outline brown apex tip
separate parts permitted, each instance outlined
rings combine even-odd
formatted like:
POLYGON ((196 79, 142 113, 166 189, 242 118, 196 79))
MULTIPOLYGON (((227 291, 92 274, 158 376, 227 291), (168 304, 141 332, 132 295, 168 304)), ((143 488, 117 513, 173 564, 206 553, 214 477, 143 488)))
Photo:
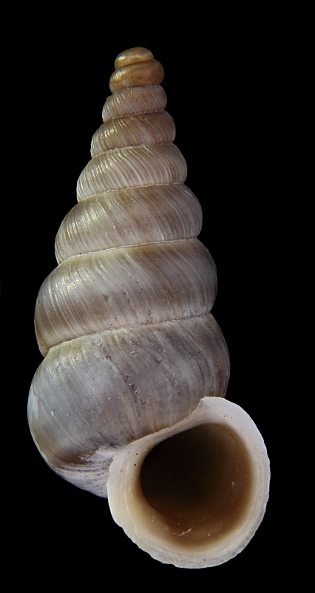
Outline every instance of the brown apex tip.
POLYGON ((112 93, 123 89, 124 88, 160 84, 164 77, 164 71, 162 66, 158 61, 154 60, 153 54, 145 48, 139 47, 135 47, 120 53, 115 60, 115 70, 110 79, 109 87, 112 93))
POLYGON ((141 47, 135 47, 124 51, 119 54, 116 59, 114 65, 116 70, 129 65, 140 62, 148 61, 152 61, 154 58, 152 52, 145 48, 141 47))

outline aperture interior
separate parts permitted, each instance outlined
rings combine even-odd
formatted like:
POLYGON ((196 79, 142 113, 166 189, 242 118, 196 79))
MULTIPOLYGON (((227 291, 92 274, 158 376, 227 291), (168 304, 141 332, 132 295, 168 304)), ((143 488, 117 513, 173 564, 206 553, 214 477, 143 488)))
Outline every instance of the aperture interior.
POLYGON ((250 456, 244 442, 234 430, 222 424, 205 424, 190 429, 175 435, 161 442, 153 448, 145 458, 141 468, 140 481, 143 494, 152 509, 158 512, 159 521, 164 524, 165 530, 170 537, 185 546, 190 544, 194 546, 204 545, 206 539, 213 544, 232 530, 237 529, 249 509, 253 483, 253 474, 250 456))

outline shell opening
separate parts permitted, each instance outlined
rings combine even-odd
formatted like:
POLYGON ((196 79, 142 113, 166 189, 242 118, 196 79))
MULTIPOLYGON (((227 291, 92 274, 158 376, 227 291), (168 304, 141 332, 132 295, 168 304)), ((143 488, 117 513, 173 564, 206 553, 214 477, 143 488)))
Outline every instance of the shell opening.
POLYGON ((107 485, 109 506, 115 520, 138 546, 159 561, 185 568, 200 568, 214 566, 224 563, 243 550, 255 533, 263 517, 268 497, 270 473, 269 462, 265 445, 256 425, 242 408, 223 398, 205 397, 188 417, 173 426, 138 440, 123 448, 116 454, 110 467, 107 485))
POLYGON ((215 544, 239 526, 250 505, 253 486, 253 475, 250 458, 244 444, 234 430, 219 424, 207 424, 192 428, 171 437, 155 446, 146 457, 141 468, 139 485, 146 500, 152 509, 152 518, 160 524, 160 531, 164 533, 164 538, 173 540, 179 546, 196 548, 211 543, 215 544))

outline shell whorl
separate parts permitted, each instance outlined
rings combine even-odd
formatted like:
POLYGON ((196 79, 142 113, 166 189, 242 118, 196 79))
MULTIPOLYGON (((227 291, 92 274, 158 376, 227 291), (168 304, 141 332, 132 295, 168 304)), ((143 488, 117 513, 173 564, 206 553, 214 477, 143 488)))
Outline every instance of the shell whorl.
POLYGON ((208 251, 196 238, 201 229, 202 215, 200 203, 185 183, 187 170, 184 158, 173 142, 175 135, 174 119, 165 111, 166 96, 162 87, 163 69, 147 49, 135 48, 119 55, 115 63, 116 69, 110 80, 111 95, 106 101, 103 111, 103 123, 93 136, 91 147, 92 158, 80 175, 77 185, 77 204, 64 219, 56 237, 56 257, 59 265, 42 284, 36 304, 35 327, 39 347, 45 358, 34 377, 29 400, 29 418, 34 440, 47 461, 57 472, 78 485, 105 497, 108 466, 113 453, 112 449, 178 422, 192 412, 205 395, 225 396, 229 372, 229 359, 224 338, 210 311, 216 295, 216 268, 208 251), (98 463, 102 464, 102 479, 99 470, 98 463))

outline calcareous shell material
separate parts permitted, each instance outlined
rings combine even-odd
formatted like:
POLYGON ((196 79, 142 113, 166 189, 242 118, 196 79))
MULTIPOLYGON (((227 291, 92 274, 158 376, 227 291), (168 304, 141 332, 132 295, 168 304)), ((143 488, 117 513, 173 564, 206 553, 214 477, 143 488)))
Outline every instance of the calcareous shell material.
POLYGON ((103 123, 93 136, 90 161, 80 175, 77 185, 77 204, 64 219, 57 234, 55 247, 58 266, 43 283, 36 302, 35 327, 39 348, 45 358, 34 376, 28 400, 28 418, 33 439, 46 462, 61 476, 80 487, 107 498, 113 517, 135 543, 159 561, 187 568, 210 567, 226 561, 241 551, 254 534, 263 517, 268 497, 269 463, 264 442, 255 424, 240 407, 224 399, 229 378, 229 355, 221 330, 210 312, 216 296, 216 269, 211 255, 197 238, 202 224, 201 208, 197 199, 184 183, 187 173, 185 159, 174 144, 175 128, 172 118, 165 110, 166 96, 162 87, 163 69, 148 49, 137 47, 118 55, 110 82, 111 93, 103 108, 103 123))

